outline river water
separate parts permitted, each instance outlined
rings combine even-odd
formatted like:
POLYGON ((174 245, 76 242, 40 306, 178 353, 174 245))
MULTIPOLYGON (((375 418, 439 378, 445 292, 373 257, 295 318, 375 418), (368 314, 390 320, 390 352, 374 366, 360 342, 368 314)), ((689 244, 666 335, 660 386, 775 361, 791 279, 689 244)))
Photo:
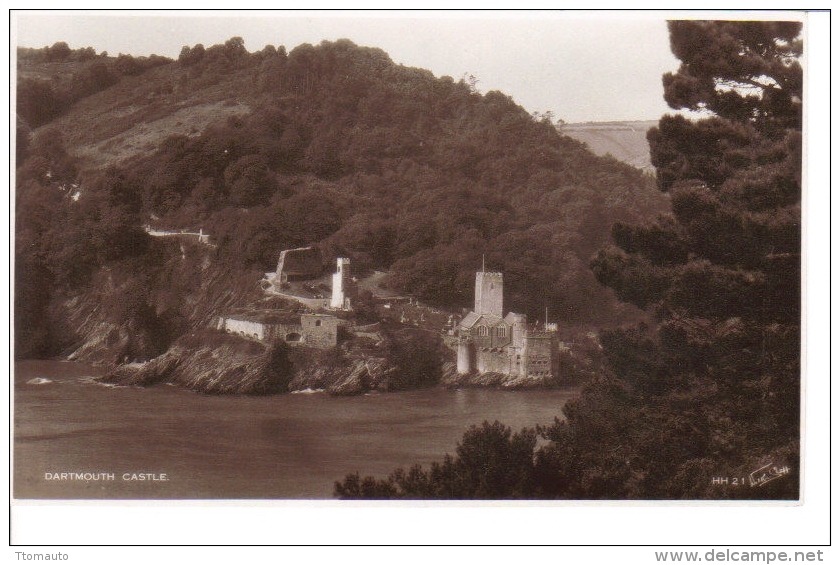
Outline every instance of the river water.
POLYGON ((21 499, 272 499, 331 498, 334 482, 353 472, 383 477, 399 466, 436 461, 454 450, 463 433, 472 425, 497 419, 517 431, 523 427, 550 423, 577 390, 504 391, 488 389, 447 390, 437 389, 336 398, 320 392, 257 397, 203 395, 171 386, 145 388, 104 386, 93 380, 103 369, 83 364, 54 361, 27 361, 14 364, 14 497, 21 499))

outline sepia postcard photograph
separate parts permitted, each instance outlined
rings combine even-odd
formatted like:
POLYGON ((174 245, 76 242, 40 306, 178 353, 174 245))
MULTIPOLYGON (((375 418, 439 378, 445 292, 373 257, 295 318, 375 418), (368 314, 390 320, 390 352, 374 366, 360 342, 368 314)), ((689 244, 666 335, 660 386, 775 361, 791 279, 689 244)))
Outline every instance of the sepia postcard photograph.
POLYGON ((803 77, 809 47, 807 12, 733 13, 336 11, 23 11, 11 11, 13 292, 11 493, 13 505, 76 501, 329 501, 332 505, 466 503, 684 502, 745 505, 759 501, 795 506, 803 503, 803 117, 808 113, 803 77))

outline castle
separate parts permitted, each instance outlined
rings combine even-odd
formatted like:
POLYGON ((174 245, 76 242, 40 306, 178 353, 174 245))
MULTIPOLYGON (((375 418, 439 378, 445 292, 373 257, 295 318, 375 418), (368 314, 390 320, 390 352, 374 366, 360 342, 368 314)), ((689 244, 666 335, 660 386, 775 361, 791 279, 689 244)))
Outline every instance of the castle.
POLYGON ((458 327, 457 372, 463 375, 474 373, 496 373, 519 377, 557 377, 559 372, 559 343, 555 325, 547 326, 544 332, 528 328, 526 315, 510 312, 504 316, 503 301, 503 274, 499 272, 487 272, 483 270, 476 273, 475 296, 475 309, 462 319, 458 327))

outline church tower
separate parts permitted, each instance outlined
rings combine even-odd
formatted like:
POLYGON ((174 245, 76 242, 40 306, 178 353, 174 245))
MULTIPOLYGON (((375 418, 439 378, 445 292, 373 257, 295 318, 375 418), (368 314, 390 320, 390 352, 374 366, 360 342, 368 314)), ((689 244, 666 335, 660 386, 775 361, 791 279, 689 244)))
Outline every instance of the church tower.
POLYGON ((474 312, 479 315, 488 315, 503 318, 503 274, 500 272, 487 272, 483 270, 476 273, 475 300, 475 307, 474 312))

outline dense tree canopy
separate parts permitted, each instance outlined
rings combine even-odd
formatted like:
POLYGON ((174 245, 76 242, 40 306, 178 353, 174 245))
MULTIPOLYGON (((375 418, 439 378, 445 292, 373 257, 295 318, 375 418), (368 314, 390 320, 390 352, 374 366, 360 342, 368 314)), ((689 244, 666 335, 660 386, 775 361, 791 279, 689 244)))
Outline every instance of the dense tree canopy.
POLYGON ((357 473, 349 475, 341 482, 335 484, 335 495, 344 498, 369 499, 394 498, 417 499, 494 499, 529 498, 538 494, 533 452, 538 438, 533 430, 514 433, 510 429, 497 421, 491 424, 485 421, 481 426, 474 426, 466 432, 456 449, 456 457, 446 456, 442 463, 434 463, 428 471, 416 465, 407 470, 398 469, 385 480, 377 480, 371 477, 362 477, 357 473))
POLYGON ((671 21, 669 25, 672 51, 682 62, 678 71, 664 75, 665 99, 675 109, 707 110, 724 119, 736 121, 748 121, 762 129, 781 127, 801 128, 802 92, 802 69, 798 59, 802 55, 801 24, 797 22, 723 21, 671 21))
POLYGON ((18 67, 25 66, 28 71, 24 74, 19 73, 16 88, 17 113, 20 120, 30 127, 38 127, 48 123, 66 111, 77 101, 118 83, 122 76, 143 74, 147 70, 172 62, 168 58, 155 55, 148 57, 137 57, 121 54, 115 58, 103 54, 98 56, 91 47, 73 50, 64 42, 57 42, 52 46, 39 49, 21 48, 17 49, 18 67))

